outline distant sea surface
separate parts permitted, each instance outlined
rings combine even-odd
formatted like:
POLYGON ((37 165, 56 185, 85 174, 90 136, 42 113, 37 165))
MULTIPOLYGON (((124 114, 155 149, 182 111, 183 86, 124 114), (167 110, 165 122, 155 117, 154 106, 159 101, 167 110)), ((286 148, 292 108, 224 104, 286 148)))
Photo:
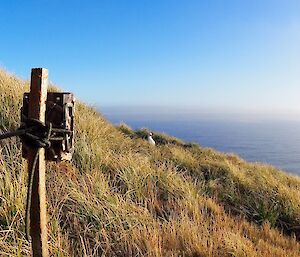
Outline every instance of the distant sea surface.
POLYGON ((182 113, 169 115, 165 114, 155 114, 147 112, 134 113, 112 109, 100 109, 106 118, 115 124, 125 123, 135 129, 144 128, 168 134, 179 138, 185 141, 199 143, 201 146, 214 148, 222 152, 237 154, 247 161, 265 163, 270 164, 289 173, 300 175, 300 121, 295 120, 291 120, 254 118, 249 119, 233 118, 228 116, 212 115, 203 115, 199 114, 187 115, 182 113))

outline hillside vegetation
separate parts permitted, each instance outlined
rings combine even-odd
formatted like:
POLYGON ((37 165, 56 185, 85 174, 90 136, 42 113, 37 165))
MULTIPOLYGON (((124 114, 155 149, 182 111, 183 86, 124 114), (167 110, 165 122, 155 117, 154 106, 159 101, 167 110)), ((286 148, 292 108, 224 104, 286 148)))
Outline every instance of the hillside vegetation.
MULTIPOLYGON (((51 256, 252 256, 300 256, 300 179, 286 174, 270 166, 248 163, 236 156, 223 154, 194 144, 187 144, 177 139, 161 134, 155 134, 154 138, 158 143, 157 147, 151 147, 144 138, 145 130, 134 131, 125 125, 116 128, 108 122, 94 109, 78 102, 76 109, 76 148, 72 163, 48 163, 47 175, 49 234, 49 244, 51 256)), ((0 142, 0 256, 30 256, 30 245, 25 239, 25 231, 24 222, 27 181, 26 161, 21 158, 20 143, 18 139, 11 139, 0 142)), ((29 89, 28 83, 0 70, 0 131, 15 130, 19 125, 19 113, 23 92, 29 89)))

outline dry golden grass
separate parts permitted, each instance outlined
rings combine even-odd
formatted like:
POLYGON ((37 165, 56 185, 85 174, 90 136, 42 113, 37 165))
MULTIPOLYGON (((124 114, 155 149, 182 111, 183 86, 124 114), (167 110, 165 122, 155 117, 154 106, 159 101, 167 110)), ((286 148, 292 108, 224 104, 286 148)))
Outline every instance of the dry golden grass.
MULTIPOLYGON (((300 246, 295 236, 299 228, 299 179, 285 174, 271 167, 249 164, 234 156, 230 156, 189 144, 159 134, 161 144, 154 148, 133 131, 118 130, 101 117, 95 110, 83 104, 78 104, 76 116, 77 132, 76 149, 72 163, 48 164, 47 175, 49 231, 49 243, 52 256, 264 256, 300 256, 300 246), (282 229, 291 236, 283 235, 282 229)), ((26 256, 30 254, 30 244, 25 240, 24 225, 24 211, 27 179, 26 162, 21 158, 20 143, 15 139, 0 142, 0 256, 26 256)), ((18 126, 22 93, 28 89, 28 84, 4 72, 0 72, 0 130, 4 131, 14 129, 18 126)))

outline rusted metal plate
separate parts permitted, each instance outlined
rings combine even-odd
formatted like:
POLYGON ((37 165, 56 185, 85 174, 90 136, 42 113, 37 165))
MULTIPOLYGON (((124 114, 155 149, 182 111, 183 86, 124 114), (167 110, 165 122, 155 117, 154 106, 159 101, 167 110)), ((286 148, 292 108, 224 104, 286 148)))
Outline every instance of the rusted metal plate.
MULTIPOLYGON (((45 119, 46 124, 48 123, 52 123, 53 128, 62 129, 66 129, 71 131, 71 133, 61 133, 57 132, 55 136, 58 137, 63 137, 63 140, 51 140, 51 148, 46 149, 46 160, 56 161, 63 160, 71 160, 74 150, 74 123, 75 101, 74 95, 72 93, 64 92, 47 92, 46 110, 45 119)), ((30 93, 25 93, 23 99, 23 105, 21 113, 21 121, 24 121, 28 116, 29 105, 30 97, 30 93)), ((23 146, 23 157, 27 159, 28 148, 29 147, 23 146)))

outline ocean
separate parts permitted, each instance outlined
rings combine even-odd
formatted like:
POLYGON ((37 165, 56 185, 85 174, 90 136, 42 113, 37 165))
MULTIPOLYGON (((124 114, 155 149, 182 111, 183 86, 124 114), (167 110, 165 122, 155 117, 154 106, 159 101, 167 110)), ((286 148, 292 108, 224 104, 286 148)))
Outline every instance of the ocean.
POLYGON ((247 116, 239 115, 228 115, 184 113, 154 113, 147 111, 132 112, 125 109, 111 108, 104 108, 100 110, 108 120, 115 124, 125 123, 134 129, 147 128, 151 130, 165 133, 179 138, 187 142, 192 142, 197 143, 204 147, 210 147, 226 153, 233 153, 238 155, 247 161, 265 163, 270 164, 286 172, 300 175, 300 120, 278 118, 274 117, 270 118, 258 117, 254 115, 247 116))

